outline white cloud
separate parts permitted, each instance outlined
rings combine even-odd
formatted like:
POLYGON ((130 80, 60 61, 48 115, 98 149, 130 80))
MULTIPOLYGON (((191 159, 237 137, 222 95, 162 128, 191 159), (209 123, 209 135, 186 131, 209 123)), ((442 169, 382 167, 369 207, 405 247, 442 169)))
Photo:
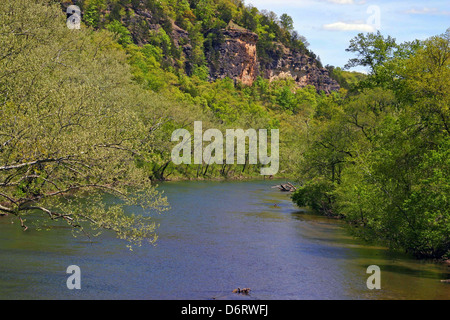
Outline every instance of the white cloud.
POLYGON ((432 8, 424 7, 425 8, 416 9, 418 8, 413 8, 406 11, 405 12, 405 13, 410 14, 429 15, 450 15, 450 12, 448 11, 441 11, 436 8, 432 8))
POLYGON ((321 27, 325 30, 342 31, 355 31, 368 32, 372 32, 376 31, 376 28, 372 25, 371 25, 364 23, 354 23, 338 22, 334 22, 336 23, 326 24, 321 27))

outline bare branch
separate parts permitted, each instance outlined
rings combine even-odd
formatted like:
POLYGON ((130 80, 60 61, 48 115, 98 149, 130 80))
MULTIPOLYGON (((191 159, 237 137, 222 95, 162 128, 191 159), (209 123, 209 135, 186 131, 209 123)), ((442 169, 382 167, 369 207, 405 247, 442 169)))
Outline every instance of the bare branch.
POLYGON ((0 206, 0 211, 9 213, 13 213, 13 214, 15 213, 14 210, 11 209, 3 206, 1 204, 0 206))
POLYGON ((16 204, 16 201, 7 195, 2 193, 0 193, 0 197, 1 196, 5 198, 9 201, 15 204, 16 204))

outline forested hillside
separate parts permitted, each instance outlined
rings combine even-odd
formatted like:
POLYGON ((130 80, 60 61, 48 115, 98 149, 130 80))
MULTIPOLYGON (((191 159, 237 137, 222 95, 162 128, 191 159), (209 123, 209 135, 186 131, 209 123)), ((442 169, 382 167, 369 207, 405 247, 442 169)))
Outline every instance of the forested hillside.
POLYGON ((318 91, 322 90, 328 93, 339 89, 339 84, 329 77, 328 70, 324 69, 314 53, 307 49, 308 45, 306 39, 293 29, 293 19, 285 13, 279 17, 273 12, 245 5, 242 0, 200 0, 196 1, 180 0, 157 1, 147 0, 80 0, 80 1, 63 1, 63 8, 73 3, 81 7, 84 23, 95 29, 107 29, 117 33, 121 44, 125 45, 133 43, 147 48, 166 71, 198 76, 201 80, 213 80, 228 77, 250 86, 260 76, 265 79, 275 79, 281 76, 291 75, 296 81, 298 86, 314 85, 318 91))

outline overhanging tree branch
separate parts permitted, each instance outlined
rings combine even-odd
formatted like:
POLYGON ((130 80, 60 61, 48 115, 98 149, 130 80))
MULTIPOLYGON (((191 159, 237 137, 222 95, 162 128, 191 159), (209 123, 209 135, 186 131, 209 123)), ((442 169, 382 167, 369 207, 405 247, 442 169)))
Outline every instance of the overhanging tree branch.
POLYGON ((5 171, 23 168, 23 167, 32 166, 38 164, 53 162, 60 162, 65 160, 69 160, 70 157, 63 157, 61 158, 51 158, 33 161, 31 162, 24 163, 0 167, 0 171, 5 171))

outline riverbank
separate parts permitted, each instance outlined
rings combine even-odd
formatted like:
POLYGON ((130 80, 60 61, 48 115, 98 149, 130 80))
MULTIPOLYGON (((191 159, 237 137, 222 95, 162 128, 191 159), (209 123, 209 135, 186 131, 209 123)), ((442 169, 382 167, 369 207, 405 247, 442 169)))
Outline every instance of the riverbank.
POLYGON ((266 181, 288 180, 292 181, 295 179, 291 176, 275 176, 277 177, 270 176, 266 176, 260 175, 256 176, 237 175, 239 176, 222 177, 224 176, 204 177, 189 177, 177 176, 160 180, 156 179, 152 181, 159 182, 173 182, 190 181, 194 182, 195 181, 266 181))

